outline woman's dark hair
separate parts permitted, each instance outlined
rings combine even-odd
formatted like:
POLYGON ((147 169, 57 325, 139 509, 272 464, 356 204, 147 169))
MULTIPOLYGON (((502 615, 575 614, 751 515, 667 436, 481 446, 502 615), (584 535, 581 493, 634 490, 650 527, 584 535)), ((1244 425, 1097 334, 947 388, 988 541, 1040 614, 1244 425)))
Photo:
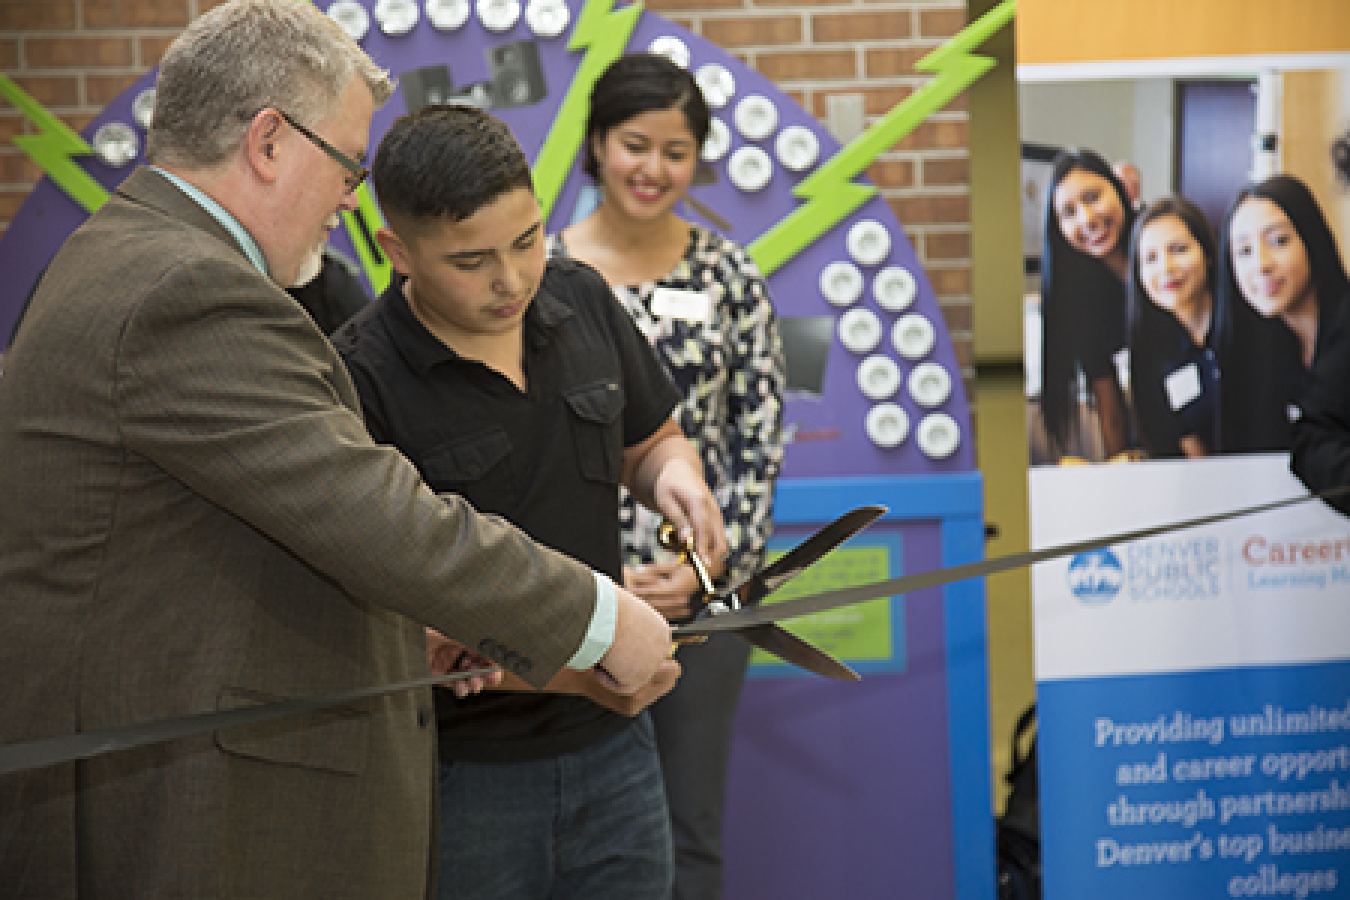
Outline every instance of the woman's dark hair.
POLYGON ((1169 215, 1178 217, 1200 247, 1205 257, 1206 283, 1212 295, 1216 284, 1217 246, 1213 231, 1203 211, 1192 202, 1179 196, 1170 196, 1155 201, 1138 215, 1130 238, 1128 294, 1127 299, 1127 332, 1130 351, 1130 381, 1135 398, 1135 418, 1136 430, 1146 450, 1154 458, 1179 455, 1179 448, 1174 446, 1176 436, 1151 433, 1152 418, 1142 414, 1145 401, 1142 392, 1148 389, 1146 381, 1157 377, 1161 362, 1168 353, 1170 343, 1165 336, 1179 333, 1172 314, 1156 305, 1149 296, 1140 274, 1139 243, 1143 232, 1149 224, 1169 215))
MULTIPOLYGON (((1129 195, 1107 160, 1089 149, 1066 149, 1055 156, 1046 197, 1041 265, 1042 287, 1041 315, 1043 328, 1040 407, 1047 435, 1063 448, 1077 432, 1076 397, 1082 335, 1094 316, 1119 315, 1119 324, 1105 323, 1107 327, 1118 327, 1124 338, 1123 285, 1104 263, 1071 247, 1061 232, 1053 196, 1059 185, 1072 171, 1083 170, 1107 179, 1118 196, 1123 213, 1120 242, 1127 242, 1136 216, 1129 195), (1122 298, 1114 305, 1108 298, 1122 298)), ((1100 321, 1091 326, 1099 329, 1104 325, 1100 321)))
POLYGON ((1232 259, 1232 222, 1240 206, 1249 199, 1266 199, 1282 209, 1305 247, 1318 306, 1318 335, 1322 334, 1350 288, 1350 283, 1335 239, 1320 206, 1304 182, 1289 174, 1278 174, 1240 190, 1225 216, 1215 292, 1214 343, 1224 383, 1221 395, 1223 410, 1221 432, 1225 452, 1287 449, 1287 421, 1284 407, 1297 397, 1285 396, 1290 392, 1285 372, 1303 370, 1298 339, 1281 320, 1264 318, 1249 305, 1240 289, 1232 259), (1267 410, 1265 425, 1251 425, 1255 410, 1267 410), (1230 423, 1245 422, 1241 429, 1230 423))
POLYGON ((583 171, 593 178, 599 178, 599 169, 593 146, 595 138, 602 137, 615 127, 641 114, 656 110, 678 109, 683 112, 698 147, 703 145, 710 131, 711 113, 697 83, 688 71, 663 56, 645 52, 623 55, 609 66, 592 87, 584 144, 583 171))
POLYGON ((1320 206, 1305 183, 1289 174, 1278 174, 1240 190, 1225 216, 1223 250, 1219 262, 1218 294, 1223 301, 1216 313, 1216 334, 1222 339, 1230 335, 1235 324, 1239 323, 1240 305, 1249 309, 1236 278, 1231 252, 1232 222, 1242 203, 1249 199, 1265 199, 1279 207, 1289 219, 1302 242, 1309 260, 1312 281, 1319 305, 1339 303, 1350 284, 1336 241, 1320 206))
MULTIPOLYGON (((1206 281, 1212 292, 1216 283, 1217 245, 1212 230, 1203 211, 1191 201, 1179 196, 1170 196, 1155 201, 1138 215, 1130 239, 1130 277, 1128 283, 1127 323, 1131 349, 1136 346, 1135 338, 1141 318, 1147 314, 1149 309, 1158 309, 1148 295, 1140 274, 1140 261, 1138 255, 1138 246, 1141 234, 1150 223, 1169 215, 1176 216, 1203 250, 1206 263, 1206 281)), ((1168 316, 1167 311, 1158 310, 1168 316)))

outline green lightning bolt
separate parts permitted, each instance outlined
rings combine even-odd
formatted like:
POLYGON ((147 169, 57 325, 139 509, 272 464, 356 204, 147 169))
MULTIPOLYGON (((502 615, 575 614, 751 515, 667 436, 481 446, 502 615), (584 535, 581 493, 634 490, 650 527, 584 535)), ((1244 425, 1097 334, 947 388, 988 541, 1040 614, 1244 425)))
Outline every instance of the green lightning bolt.
POLYGON ((93 151, 87 142, 7 76, 0 74, 0 94, 23 113, 37 130, 36 134, 15 136, 12 141, 40 166, 45 174, 62 190, 90 214, 108 200, 109 193, 70 157, 78 155, 90 155, 93 151))
POLYGON ((533 170, 536 192, 545 220, 556 201, 572 163, 583 141, 590 92, 594 83, 607 67, 621 56, 643 9, 639 2, 612 13, 613 0, 589 0, 582 9, 568 46, 569 51, 588 49, 575 73, 552 126, 541 148, 533 170))
POLYGON ((1014 18, 1015 0, 1005 0, 946 43, 916 63, 917 70, 935 73, 936 77, 907 98, 798 185, 793 194, 806 201, 747 248, 764 274, 768 275, 845 218, 876 193, 876 188, 851 182, 883 152, 908 135, 929 116, 985 74, 996 63, 990 58, 971 55, 971 51, 1014 18))

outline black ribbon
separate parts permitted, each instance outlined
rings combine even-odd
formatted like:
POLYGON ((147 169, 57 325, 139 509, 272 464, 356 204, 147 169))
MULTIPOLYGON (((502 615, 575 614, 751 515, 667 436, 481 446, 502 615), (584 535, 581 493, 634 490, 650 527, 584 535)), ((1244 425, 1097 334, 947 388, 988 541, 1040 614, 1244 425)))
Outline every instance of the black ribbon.
MULTIPOLYGON (((1143 529, 904 576, 870 584, 746 608, 702 619, 674 629, 676 636, 703 634, 751 627, 876 598, 926 589, 1123 543, 1350 493, 1350 485, 1325 491, 1143 529)), ((325 695, 293 699, 239 709, 203 713, 159 721, 0 746, 0 775, 17 773, 129 749, 306 712, 312 712, 423 687, 445 684, 497 671, 491 667, 325 695)))

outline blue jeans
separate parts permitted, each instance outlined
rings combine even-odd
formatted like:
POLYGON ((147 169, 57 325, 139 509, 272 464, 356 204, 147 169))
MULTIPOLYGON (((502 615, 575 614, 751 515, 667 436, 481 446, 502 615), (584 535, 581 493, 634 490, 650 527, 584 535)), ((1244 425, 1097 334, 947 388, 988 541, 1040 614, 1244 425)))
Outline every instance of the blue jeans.
POLYGON ((665 900, 672 886, 672 846, 664 790, 651 722, 645 711, 623 730, 573 753, 542 760, 499 764, 443 760, 439 778, 441 806, 439 900, 581 900, 665 900))
POLYGON ((740 694, 752 649, 750 644, 733 634, 716 634, 706 642, 681 646, 677 656, 684 670, 674 689, 650 707, 656 734, 670 809, 675 857, 675 872, 672 900, 719 900, 723 895, 723 821, 731 743, 740 694))

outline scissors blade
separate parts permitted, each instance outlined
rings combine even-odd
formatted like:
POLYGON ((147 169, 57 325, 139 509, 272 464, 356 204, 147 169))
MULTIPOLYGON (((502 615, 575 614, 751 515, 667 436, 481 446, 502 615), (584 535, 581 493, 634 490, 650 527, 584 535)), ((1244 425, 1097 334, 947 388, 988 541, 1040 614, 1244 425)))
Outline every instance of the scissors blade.
POLYGON ((741 607, 752 606, 812 565, 832 550, 885 514, 889 508, 879 505, 866 505, 847 512, 806 539, 752 576, 736 590, 741 607))
POLYGON ((921 573, 915 576, 906 576, 870 584, 838 589, 818 594, 792 598, 775 603, 747 607, 702 617, 692 622, 675 626, 673 632, 677 639, 726 631, 738 632, 744 629, 853 605, 876 598, 905 592, 895 586, 901 581, 917 590, 929 586, 919 581, 922 577, 933 573, 921 573))
POLYGON ((860 681, 860 677, 855 671, 831 655, 774 624, 762 624, 748 627, 732 632, 751 644, 772 654, 787 662, 826 678, 844 681, 860 681))

